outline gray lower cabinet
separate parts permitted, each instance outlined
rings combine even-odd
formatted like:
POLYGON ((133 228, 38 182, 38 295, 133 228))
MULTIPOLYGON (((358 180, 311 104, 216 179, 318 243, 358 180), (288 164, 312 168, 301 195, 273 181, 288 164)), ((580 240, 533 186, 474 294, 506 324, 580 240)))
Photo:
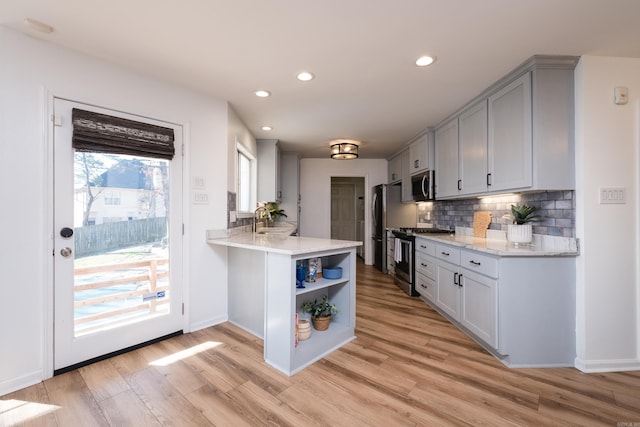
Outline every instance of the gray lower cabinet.
POLYGON ((508 366, 521 367, 573 366, 575 357, 575 257, 534 256, 519 257, 509 256, 496 256, 473 250, 417 238, 416 247, 425 246, 425 252, 431 245, 434 249, 432 254, 416 251, 417 275, 416 289, 425 301, 508 366), (434 263, 432 279, 424 270, 434 263), (419 266, 423 261, 427 267, 419 266))
POLYGON ((423 298, 432 303, 436 302, 436 284, 435 280, 436 274, 436 262, 434 257, 435 251, 435 244, 429 240, 416 238, 416 243, 415 247, 416 253, 415 260, 416 264, 415 269, 416 270, 415 285, 416 290, 423 298))
POLYGON ((355 247, 345 249, 308 251, 303 254, 292 254, 230 247, 228 251, 229 267, 229 321, 264 340, 264 359, 269 364, 287 375, 292 375, 355 338, 355 314, 356 252, 355 247), (305 301, 321 300, 326 295, 329 302, 338 306, 338 312, 333 318, 327 331, 313 331, 309 340, 296 341, 296 314, 305 317, 300 308, 305 301), (305 289, 296 288, 296 263, 311 258, 321 258, 323 267, 341 267, 343 276, 338 279, 318 278, 314 283, 305 283, 305 289))

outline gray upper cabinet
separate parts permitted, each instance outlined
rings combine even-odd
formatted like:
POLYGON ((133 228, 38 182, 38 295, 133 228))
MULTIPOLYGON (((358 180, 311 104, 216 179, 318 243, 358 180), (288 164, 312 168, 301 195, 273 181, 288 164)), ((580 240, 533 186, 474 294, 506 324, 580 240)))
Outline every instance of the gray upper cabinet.
POLYGON ((487 191, 486 177, 487 171, 487 101, 481 101, 459 115, 459 164, 460 178, 459 194, 464 195, 478 194, 487 191))
POLYGON ((488 98, 489 107, 488 126, 488 173, 487 182, 491 191, 499 191, 532 187, 532 148, 531 83, 530 72, 521 77, 488 98))
POLYGON ((573 71, 579 58, 570 56, 534 56, 508 75, 490 87, 466 106, 459 110, 436 127, 435 142, 436 198, 454 198, 472 195, 486 195, 512 191, 569 190, 574 188, 573 93, 573 71))
POLYGON ((459 195, 459 187, 458 135, 459 131, 458 118, 456 117, 443 124, 435 132, 435 172, 436 198, 445 198, 459 195))
POLYGON ((417 140, 410 144, 409 148, 410 152, 410 156, 409 167, 411 175, 426 171, 429 167, 429 141, 428 134, 424 134, 417 140))
POLYGON ((257 149, 257 201, 280 202, 282 194, 280 179, 280 151, 277 139, 262 139, 256 141, 257 149))
POLYGON ((405 149, 400 156, 401 160, 401 193, 401 199, 403 203, 414 203, 413 195, 412 192, 410 170, 409 164, 410 158, 410 149, 405 149))
POLYGON ((401 167, 402 167, 401 155, 399 154, 389 160, 388 167, 388 183, 391 184, 397 183, 401 181, 402 177, 401 167))

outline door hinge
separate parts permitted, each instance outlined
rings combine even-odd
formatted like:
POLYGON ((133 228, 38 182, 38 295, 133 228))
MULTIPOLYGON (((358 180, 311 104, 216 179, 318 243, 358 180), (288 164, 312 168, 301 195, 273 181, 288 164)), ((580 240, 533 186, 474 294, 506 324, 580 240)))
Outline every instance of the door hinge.
POLYGON ((185 146, 183 143, 181 146, 181 154, 184 158, 185 152, 185 146))
POLYGON ((182 303, 182 315, 184 315, 185 309, 184 303, 182 303))
POLYGON ((54 114, 51 115, 51 120, 56 127, 61 127, 62 125, 62 117, 54 114))
POLYGON ((184 237, 185 231, 185 226, 183 222, 182 227, 182 234, 184 237))

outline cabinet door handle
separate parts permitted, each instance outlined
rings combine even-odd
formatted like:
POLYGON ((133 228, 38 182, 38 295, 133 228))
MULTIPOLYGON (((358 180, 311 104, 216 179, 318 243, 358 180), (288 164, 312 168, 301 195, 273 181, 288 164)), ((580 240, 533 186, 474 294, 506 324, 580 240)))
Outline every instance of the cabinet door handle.
POLYGON ((442 251, 441 254, 445 256, 450 256, 450 253, 449 253, 442 251))
POLYGON ((492 184, 492 175, 493 174, 489 173, 487 175, 487 186, 491 186, 492 184))
POLYGON ((473 260, 470 260, 469 262, 474 265, 479 266, 481 265, 481 262, 477 262, 473 260))
POLYGON ((420 248, 424 249, 428 248, 426 246, 421 244, 420 247, 420 248))
POLYGON ((463 276, 464 275, 460 274, 458 276, 458 283, 457 283, 459 287, 462 287, 463 286, 462 282, 462 278, 463 276))
POLYGON ((417 159, 415 160, 414 161, 414 168, 417 169, 419 168, 419 160, 417 159))
POLYGON ((458 281, 459 273, 454 273, 454 281, 453 279, 454 285, 458 285, 458 281))
POLYGON ((457 183, 457 188, 460 192, 462 189, 462 181, 460 178, 457 183))
POLYGON ((425 285, 421 283, 420 286, 425 289, 427 289, 427 285, 426 287, 425 285))
POLYGON ((424 267, 428 267, 428 265, 424 263, 421 263, 421 266, 424 267))

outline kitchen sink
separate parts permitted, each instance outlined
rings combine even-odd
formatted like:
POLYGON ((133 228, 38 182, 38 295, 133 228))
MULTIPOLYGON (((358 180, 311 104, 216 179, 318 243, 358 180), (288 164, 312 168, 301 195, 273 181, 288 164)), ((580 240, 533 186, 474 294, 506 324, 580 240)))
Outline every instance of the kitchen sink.
POLYGON ((290 235, 295 232, 297 228, 297 224, 292 222, 286 221, 276 221, 265 226, 262 224, 258 224, 256 228, 255 234, 261 235, 274 236, 280 236, 285 237, 290 235))

